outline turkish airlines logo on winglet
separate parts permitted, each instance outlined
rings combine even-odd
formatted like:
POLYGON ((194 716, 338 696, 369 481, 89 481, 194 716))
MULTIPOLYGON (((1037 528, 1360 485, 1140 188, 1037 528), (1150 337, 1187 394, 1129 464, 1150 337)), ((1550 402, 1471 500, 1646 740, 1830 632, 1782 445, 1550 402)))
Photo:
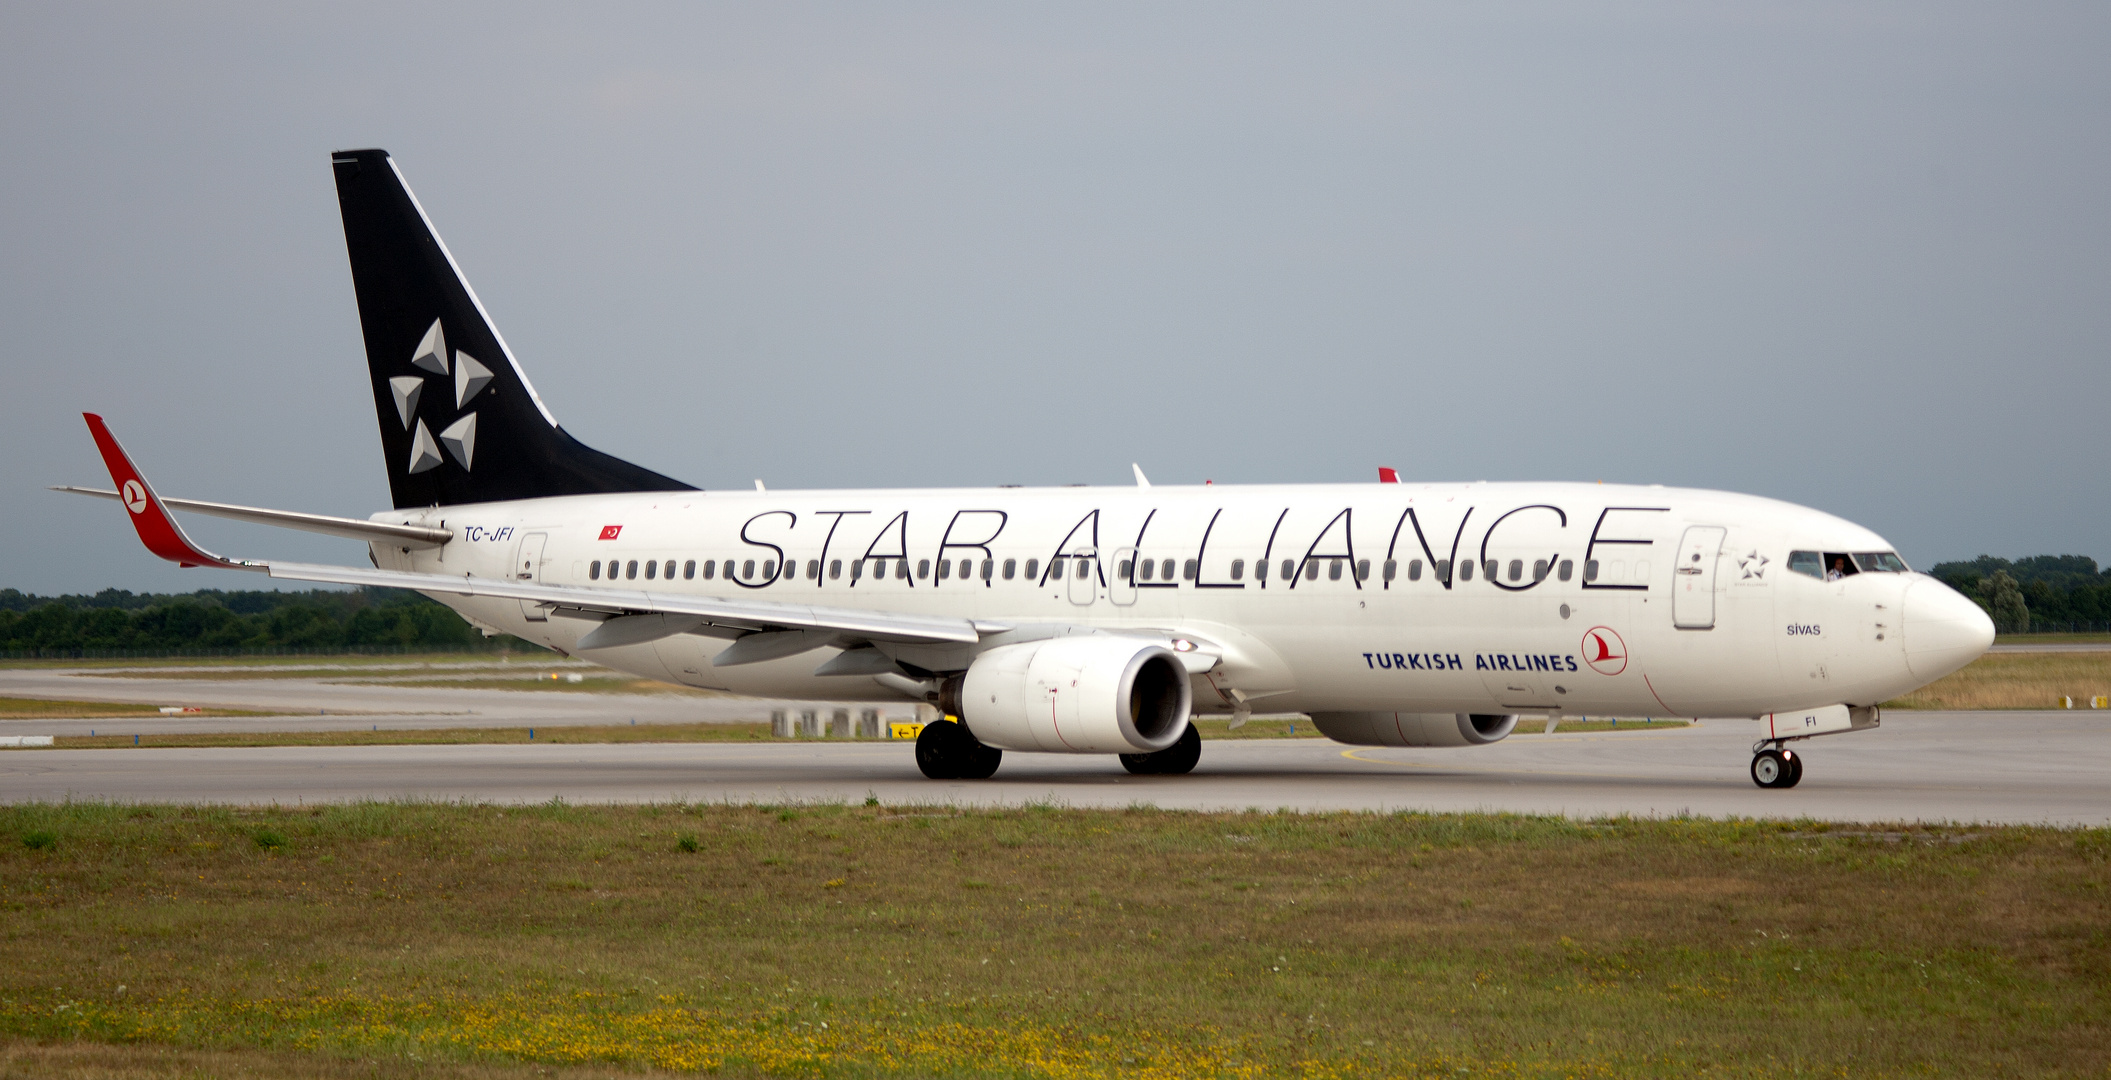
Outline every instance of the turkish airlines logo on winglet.
POLYGON ((144 513, 149 505, 142 483, 135 479, 124 481, 121 493, 123 502, 131 513, 136 514, 144 513))
POLYGON ((623 526, 619 525, 606 525, 601 530, 598 539, 604 541, 617 540, 623 526))

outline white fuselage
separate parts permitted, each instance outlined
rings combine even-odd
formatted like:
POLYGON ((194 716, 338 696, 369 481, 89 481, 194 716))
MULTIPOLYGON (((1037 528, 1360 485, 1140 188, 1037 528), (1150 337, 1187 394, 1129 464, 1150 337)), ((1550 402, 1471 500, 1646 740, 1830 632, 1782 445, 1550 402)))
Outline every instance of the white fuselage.
MULTIPOLYGON (((1193 679, 1197 711, 1352 711, 1732 716, 1887 700, 1963 665, 1985 646, 1934 629, 1969 602, 1922 574, 1866 572, 1831 581, 1790 570, 1789 553, 1891 551, 1877 534, 1831 515, 1768 499, 1712 491, 1606 485, 1479 483, 1105 488, 686 492, 568 497, 397 511, 375 519, 445 526, 456 539, 434 550, 374 549, 380 567, 594 588, 619 566, 623 589, 964 617, 1029 629, 1041 625, 1144 631, 1202 642, 1223 661, 1193 679), (1930 617, 1909 661, 1908 595, 1930 617)), ((815 676, 834 648, 751 664, 713 667, 727 639, 688 634, 583 655, 636 675, 745 694, 825 700, 900 700, 900 692, 868 676, 815 676)), ((475 622, 569 653, 595 624, 513 601, 433 594, 475 622)), ((962 670, 978 646, 880 646, 913 670, 962 670)))

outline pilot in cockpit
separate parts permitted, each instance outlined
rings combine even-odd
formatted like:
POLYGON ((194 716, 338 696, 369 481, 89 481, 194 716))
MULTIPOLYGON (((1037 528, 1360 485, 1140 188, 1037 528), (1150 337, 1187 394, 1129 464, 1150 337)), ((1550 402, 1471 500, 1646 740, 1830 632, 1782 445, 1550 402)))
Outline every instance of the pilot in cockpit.
POLYGON ((1853 572, 1847 568, 1847 558, 1843 555, 1835 555, 1832 564, 1826 575, 1826 581, 1837 581, 1853 572))

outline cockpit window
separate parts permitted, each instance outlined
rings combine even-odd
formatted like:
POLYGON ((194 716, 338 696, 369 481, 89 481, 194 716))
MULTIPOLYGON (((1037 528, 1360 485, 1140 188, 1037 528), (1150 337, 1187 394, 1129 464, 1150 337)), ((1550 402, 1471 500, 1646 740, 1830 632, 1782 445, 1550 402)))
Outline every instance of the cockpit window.
POLYGON ((1821 580, 1825 579, 1824 562, 1819 553, 1814 551, 1791 551, 1788 566, 1791 572, 1802 574, 1821 580))
POLYGON ((1907 572, 1908 568, 1901 558, 1893 552, 1868 552, 1854 554, 1854 560, 1861 570, 1872 572, 1889 572, 1900 573, 1907 572))

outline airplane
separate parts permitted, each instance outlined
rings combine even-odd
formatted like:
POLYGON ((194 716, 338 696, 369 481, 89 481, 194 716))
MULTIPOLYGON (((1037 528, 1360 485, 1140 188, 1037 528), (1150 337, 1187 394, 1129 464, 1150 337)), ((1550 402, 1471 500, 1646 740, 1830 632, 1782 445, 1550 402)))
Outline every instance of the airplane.
POLYGON ((1710 490, 1586 483, 1404 483, 1388 468, 1376 484, 1153 486, 1137 466, 1134 486, 865 490, 702 490, 580 444, 543 403, 388 153, 372 148, 332 156, 393 508, 359 519, 160 497, 97 415, 84 414, 116 489, 59 488, 121 501, 149 551, 179 564, 259 572, 279 580, 413 589, 449 606, 472 624, 647 678, 747 695, 850 702, 918 700, 943 712, 916 737, 915 763, 931 779, 987 779, 1009 752, 1115 755, 1132 774, 1186 774, 1200 759, 1196 714, 1306 713, 1321 735, 1352 745, 1473 748, 1510 737, 1521 716, 1579 716, 1752 718, 1758 725, 1749 774, 1761 788, 1794 788, 1804 767, 1791 742, 1878 727, 1880 704, 1965 666, 1990 647, 1995 628, 1976 603, 1907 565, 1877 533, 1830 514, 1772 499, 1710 490), (363 540, 372 568, 224 558, 190 541, 172 509, 363 540))

